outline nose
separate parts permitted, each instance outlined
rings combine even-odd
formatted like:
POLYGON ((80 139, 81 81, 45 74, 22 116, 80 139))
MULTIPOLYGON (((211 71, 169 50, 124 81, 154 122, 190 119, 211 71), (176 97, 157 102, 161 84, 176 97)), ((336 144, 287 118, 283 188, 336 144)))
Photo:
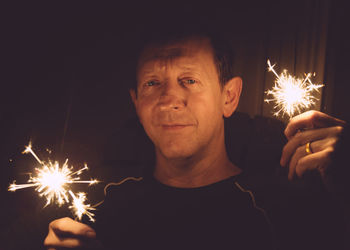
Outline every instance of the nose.
POLYGON ((186 100, 184 91, 178 83, 173 82, 173 83, 169 82, 165 84, 164 85, 164 86, 161 94, 159 98, 159 102, 158 104, 161 111, 174 111, 183 109, 186 105, 186 100))

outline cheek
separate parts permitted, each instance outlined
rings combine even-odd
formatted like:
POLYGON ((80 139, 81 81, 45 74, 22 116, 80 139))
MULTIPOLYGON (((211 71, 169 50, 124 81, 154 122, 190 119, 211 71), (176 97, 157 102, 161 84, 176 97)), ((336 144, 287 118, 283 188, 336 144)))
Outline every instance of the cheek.
POLYGON ((137 108, 137 114, 141 123, 143 126, 147 126, 147 124, 146 123, 150 121, 151 113, 151 105, 150 101, 146 100, 141 100, 143 101, 139 101, 137 108))
POLYGON ((222 128, 223 120, 223 115, 220 109, 218 100, 212 96, 209 98, 208 96, 202 97, 194 98, 192 106, 189 100, 189 108, 191 109, 191 113, 194 115, 198 125, 196 130, 195 130, 192 138, 200 144, 206 144, 215 137, 218 137, 222 128))
POLYGON ((156 133, 155 129, 152 125, 153 110, 155 105, 156 105, 155 99, 149 98, 146 98, 139 100, 137 108, 137 114, 140 121, 145 131, 148 136, 153 142, 154 137, 159 133, 156 133))
POLYGON ((194 114, 195 114, 198 119, 207 124, 209 123, 209 124, 215 121, 219 118, 222 118, 223 114, 223 111, 222 106, 220 100, 217 95, 210 95, 206 94, 208 95, 200 95, 193 98, 188 101, 188 103, 189 107, 194 114))

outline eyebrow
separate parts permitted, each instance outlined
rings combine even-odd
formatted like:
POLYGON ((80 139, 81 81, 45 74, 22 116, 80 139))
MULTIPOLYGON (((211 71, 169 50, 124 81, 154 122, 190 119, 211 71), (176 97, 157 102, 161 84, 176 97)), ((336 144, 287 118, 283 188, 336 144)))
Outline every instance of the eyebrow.
MULTIPOLYGON (((195 66, 185 65, 183 66, 179 66, 180 69, 185 72, 191 72, 195 71, 195 72, 197 71, 195 66)), ((154 76, 155 76, 154 71, 155 70, 150 69, 152 70, 146 70, 148 69, 144 70, 143 71, 143 75, 154 76)))

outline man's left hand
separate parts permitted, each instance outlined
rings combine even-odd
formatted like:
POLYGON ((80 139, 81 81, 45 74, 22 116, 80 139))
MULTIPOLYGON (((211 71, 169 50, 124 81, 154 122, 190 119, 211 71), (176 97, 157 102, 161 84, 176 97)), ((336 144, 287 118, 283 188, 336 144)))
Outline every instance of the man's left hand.
POLYGON ((333 151, 346 122, 317 111, 308 111, 291 119, 284 132, 288 140, 287 144, 284 146, 280 162, 282 166, 289 166, 288 180, 292 180, 296 176, 301 177, 308 171, 318 170, 323 179, 327 170, 331 163, 331 155, 333 151))

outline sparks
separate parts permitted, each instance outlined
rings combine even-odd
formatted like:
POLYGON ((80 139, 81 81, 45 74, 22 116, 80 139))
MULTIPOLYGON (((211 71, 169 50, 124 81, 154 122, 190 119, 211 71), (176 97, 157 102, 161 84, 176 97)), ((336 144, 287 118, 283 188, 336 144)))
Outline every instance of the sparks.
POLYGON ((313 84, 310 78, 314 75, 310 73, 305 74, 305 78, 297 78, 291 75, 285 69, 279 76, 274 69, 275 65, 271 65, 270 59, 267 61, 268 67, 268 71, 272 72, 276 77, 275 84, 272 89, 265 92, 268 96, 273 96, 269 99, 265 99, 265 102, 275 102, 274 110, 277 111, 273 114, 278 117, 281 113, 290 117, 300 113, 304 110, 309 108, 315 104, 316 98, 311 94, 315 91, 317 91, 325 85, 321 84, 313 84))
POLYGON ((84 203, 86 200, 86 194, 81 192, 77 194, 78 196, 77 198, 74 193, 70 190, 69 189, 69 194, 72 196, 73 200, 72 205, 68 207, 73 210, 73 212, 77 219, 81 220, 84 214, 89 217, 90 221, 94 222, 96 220, 92 217, 94 217, 94 214, 89 211, 93 210, 97 210, 94 208, 90 206, 92 205, 88 204, 84 204, 84 203))
POLYGON ((39 168, 35 168, 36 174, 35 176, 29 175, 28 183, 24 184, 16 184, 15 180, 9 187, 7 191, 15 191, 19 189, 34 187, 40 196, 44 196, 46 199, 46 206, 52 203, 56 203, 60 206, 71 201, 70 200, 69 193, 73 201, 70 207, 74 212, 77 218, 81 220, 82 215, 85 214, 93 221, 93 214, 87 210, 95 210, 88 205, 82 204, 86 199, 85 193, 78 193, 78 199, 69 188, 71 184, 82 183, 92 185, 99 182, 96 180, 80 180, 79 174, 88 169, 87 165, 75 172, 72 171, 73 167, 68 167, 68 158, 61 167, 57 161, 53 162, 50 160, 47 162, 42 161, 35 153, 32 149, 31 142, 22 153, 30 153, 38 162, 42 166, 39 168))

